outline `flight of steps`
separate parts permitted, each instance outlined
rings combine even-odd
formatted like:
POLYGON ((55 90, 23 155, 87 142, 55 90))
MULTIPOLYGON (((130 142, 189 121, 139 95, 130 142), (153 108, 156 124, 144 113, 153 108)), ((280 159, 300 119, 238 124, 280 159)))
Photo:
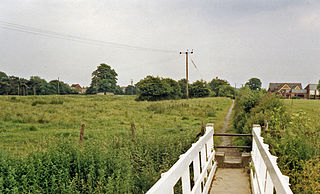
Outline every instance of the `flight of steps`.
POLYGON ((248 166, 251 159, 251 154, 249 153, 231 152, 223 152, 219 151, 217 152, 216 152, 215 156, 218 163, 218 167, 223 168, 243 168, 248 166))

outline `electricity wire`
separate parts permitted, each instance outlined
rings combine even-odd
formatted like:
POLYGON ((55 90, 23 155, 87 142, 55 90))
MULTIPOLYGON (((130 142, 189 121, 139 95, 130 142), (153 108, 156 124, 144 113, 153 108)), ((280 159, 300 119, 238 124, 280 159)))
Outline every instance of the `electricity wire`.
POLYGON ((202 79, 203 79, 203 75, 202 74, 198 68, 196 64, 192 58, 190 55, 190 58, 193 65, 198 72, 201 78, 202 79))
POLYGON ((67 40, 71 41, 84 43, 97 45, 104 46, 110 46, 122 48, 138 50, 143 51, 155 52, 172 53, 178 53, 178 51, 172 50, 168 50, 155 48, 143 47, 134 45, 118 43, 110 41, 99 40, 95 39, 87 38, 79 36, 71 35, 42 29, 24 25, 16 24, 17 23, 8 22, 1 20, 0 21, 0 28, 22 32, 31 34, 36 35, 59 39, 67 40))

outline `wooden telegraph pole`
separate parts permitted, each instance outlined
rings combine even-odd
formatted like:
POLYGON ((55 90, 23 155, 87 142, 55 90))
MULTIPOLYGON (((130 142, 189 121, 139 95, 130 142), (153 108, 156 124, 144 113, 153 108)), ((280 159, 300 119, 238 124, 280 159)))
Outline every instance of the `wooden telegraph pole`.
POLYGON ((57 90, 59 96, 60 92, 60 85, 59 81, 60 83, 59 78, 58 76, 58 84, 57 87, 58 85, 57 89, 58 91, 57 90))
POLYGON ((193 48, 191 52, 187 50, 186 52, 180 52, 180 54, 185 54, 186 56, 186 98, 188 99, 189 98, 188 85, 188 56, 189 52, 191 54, 193 54, 193 48))

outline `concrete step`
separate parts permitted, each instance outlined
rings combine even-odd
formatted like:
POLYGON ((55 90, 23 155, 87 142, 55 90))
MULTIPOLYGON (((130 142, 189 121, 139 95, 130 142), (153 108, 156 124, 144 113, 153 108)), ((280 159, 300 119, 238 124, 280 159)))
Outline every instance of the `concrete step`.
POLYGON ((228 152, 217 152, 216 155, 216 160, 218 163, 218 167, 223 168, 242 168, 247 167, 251 159, 251 157, 250 153, 244 153, 234 152, 236 153, 228 152))
POLYGON ((224 168, 242 168, 242 161, 241 157, 228 157, 227 159, 227 156, 224 160, 223 165, 224 168))

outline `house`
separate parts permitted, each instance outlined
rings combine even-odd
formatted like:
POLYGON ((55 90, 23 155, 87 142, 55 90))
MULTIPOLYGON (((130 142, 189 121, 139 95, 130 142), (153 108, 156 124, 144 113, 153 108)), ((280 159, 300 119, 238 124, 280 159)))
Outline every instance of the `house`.
POLYGON ((289 99, 295 97, 301 98, 304 99, 319 99, 320 97, 320 93, 318 89, 317 90, 318 84, 308 84, 303 90, 301 83, 269 83, 269 86, 268 93, 275 94, 279 94, 289 99))
POLYGON ((268 93, 272 93, 281 94, 284 92, 287 92, 293 89, 296 90, 304 89, 302 88, 302 83, 269 83, 269 86, 268 93))
POLYGON ((78 84, 73 84, 72 83, 71 88, 75 89, 80 93, 85 93, 87 89, 87 87, 82 87, 78 84))
POLYGON ((122 86, 121 89, 124 93, 127 87, 126 86, 122 86))
POLYGON ((319 90, 317 89, 318 85, 319 84, 308 84, 305 88, 306 91, 307 89, 307 98, 310 99, 319 99, 320 97, 319 90))
POLYGON ((268 93, 279 94, 286 97, 288 99, 295 97, 305 99, 303 98, 307 98, 307 90, 302 88, 302 84, 300 83, 270 83, 269 86, 268 93))

